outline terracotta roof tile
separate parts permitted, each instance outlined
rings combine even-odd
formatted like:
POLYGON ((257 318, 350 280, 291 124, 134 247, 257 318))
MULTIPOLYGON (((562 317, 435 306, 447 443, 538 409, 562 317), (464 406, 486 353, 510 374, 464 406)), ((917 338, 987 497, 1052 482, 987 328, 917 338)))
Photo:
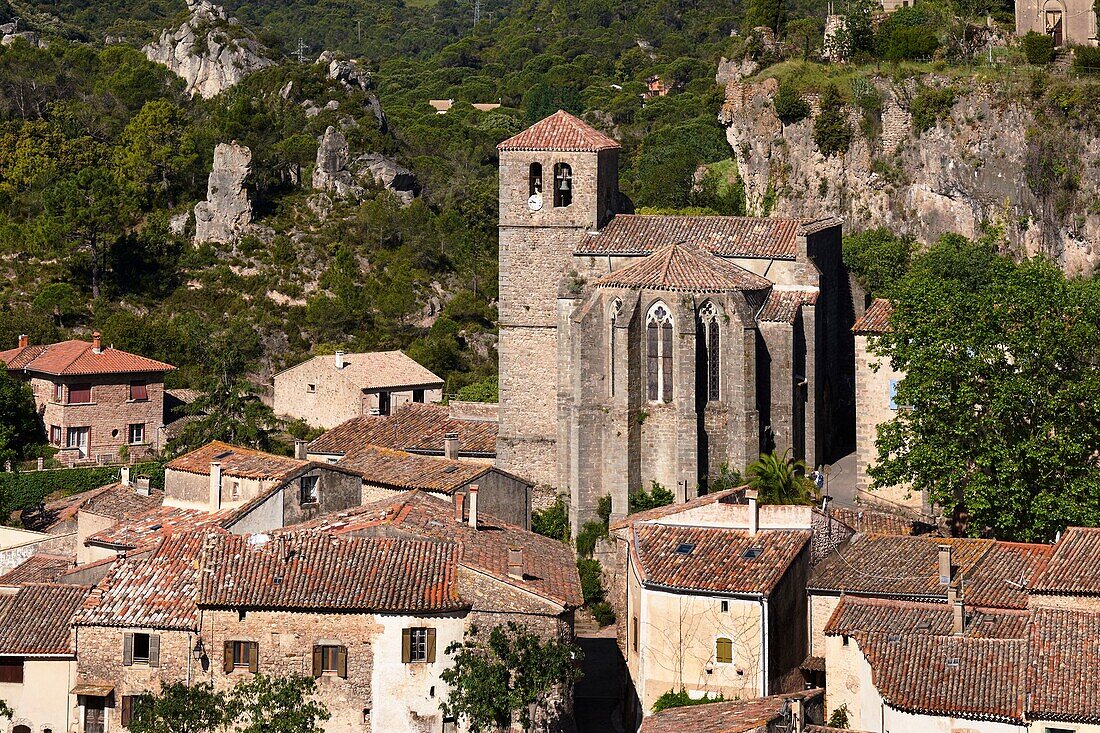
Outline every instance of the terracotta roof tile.
POLYGON ((48 374, 66 376, 129 373, 167 372, 176 369, 172 365, 108 347, 103 348, 98 354, 93 351, 92 343, 79 340, 71 340, 43 346, 31 346, 7 350, 0 353, 0 360, 6 364, 9 370, 19 369, 48 374))
POLYGON ((1047 720, 1100 723, 1100 613, 1072 610, 1038 609, 1033 612, 1030 642, 1030 662, 1028 669, 1029 717, 1047 720))
POLYGON ((936 527, 917 518, 866 508, 856 509, 831 505, 828 510, 829 515, 858 532, 869 534, 921 535, 936 534, 936 527))
POLYGON ((688 591, 770 594, 811 538, 810 531, 760 531, 754 536, 743 530, 714 527, 698 527, 634 523, 632 551, 637 558, 644 584, 688 591))
POLYGON ((1100 595, 1100 528, 1070 527, 1065 531, 1056 545, 1045 569, 1039 576, 1031 589, 1033 593, 1075 595, 1100 595))
POLYGON ((988 608, 1026 609, 1028 605, 1028 591, 1047 564, 1054 551, 1050 545, 1002 542, 997 540, 964 577, 964 594, 967 605, 988 608))
POLYGON ((450 494, 494 469, 492 465, 451 460, 439 457, 419 455, 396 450, 372 446, 364 446, 351 452, 339 460, 337 465, 360 474, 367 482, 401 490, 419 489, 432 492, 450 494))
POLYGON ((685 502, 675 503, 631 514, 611 525, 610 530, 619 530, 640 522, 655 521, 670 515, 677 514, 692 509, 717 503, 745 503, 742 499, 747 485, 692 498, 685 502))
POLYGON ((20 520, 24 528, 36 531, 46 532, 50 529, 75 518, 80 509, 89 501, 100 494, 109 490, 113 484, 108 484, 97 488, 85 491, 46 503, 43 511, 25 510, 20 513, 20 520))
POLYGON ((681 244, 671 244, 655 251, 645 258, 609 273, 595 282, 598 287, 646 288, 671 291, 714 292, 752 290, 765 290, 771 286, 770 281, 706 251, 693 246, 681 244))
POLYGON ((414 613, 449 611, 465 607, 458 594, 456 583, 458 546, 453 543, 407 538, 352 538, 302 532, 283 534, 261 546, 251 545, 248 537, 226 536, 213 539, 206 557, 199 597, 201 606, 242 608, 339 610, 414 613))
POLYGON ((151 489, 148 495, 141 494, 134 486, 125 486, 120 483, 116 483, 107 486, 83 503, 80 510, 104 517, 120 520, 132 517, 158 507, 162 504, 164 494, 162 490, 151 489))
POLYGON ((319 364, 330 377, 343 378, 359 388, 369 390, 422 387, 433 388, 442 388, 444 380, 399 350, 344 354, 345 367, 336 369, 334 357, 329 355, 313 357, 305 362, 283 370, 280 374, 291 372, 306 364, 313 363, 319 364))
POLYGON ((86 538, 86 542, 124 549, 144 548, 158 542, 165 536, 180 533, 220 529, 223 524, 239 515, 247 506, 213 512, 204 509, 175 507, 163 505, 123 520, 108 528, 86 538))
POLYGON ((459 437, 459 455, 493 457, 496 453, 496 443, 499 425, 496 421, 451 418, 446 406, 410 403, 403 406, 390 416, 368 416, 351 419, 322 434, 307 447, 308 453, 346 454, 366 444, 418 453, 443 455, 444 451, 444 436, 449 433, 457 433, 459 437))
POLYGON ((212 441, 204 446, 174 459, 167 464, 166 468, 201 475, 209 475, 211 461, 220 462, 222 474, 228 476, 266 480, 284 480, 305 469, 310 466, 310 462, 235 446, 219 441, 212 441))
MULTIPOLYGON (((828 636, 851 635, 859 633, 912 634, 931 636, 948 636, 952 634, 954 609, 944 603, 928 603, 844 596, 823 630, 828 636)), ((964 633, 965 637, 1022 639, 1027 637, 1029 617, 1027 610, 983 610, 966 607, 967 620, 964 633)))
POLYGON ((782 718, 786 700, 797 698, 807 701, 822 694, 822 690, 810 690, 804 692, 783 694, 762 698, 719 702, 687 706, 665 710, 644 718, 639 733, 744 733, 773 729, 769 724, 782 718))
POLYGON ((621 147, 619 143, 578 118, 564 111, 560 110, 499 144, 497 150, 508 151, 550 151, 573 152, 596 152, 607 149, 616 149, 621 147))
POLYGON ((818 291, 794 290, 777 290, 773 289, 769 294, 763 306, 757 316, 757 320, 763 322, 773 322, 793 324, 799 316, 804 305, 815 305, 818 297, 818 291))
POLYGON ((66 585, 30 584, 21 587, 15 595, 6 597, 0 611, 0 654, 26 656, 76 653, 70 624, 74 615, 82 605, 90 590, 87 586, 66 585))
POLYGON ((41 553, 32 555, 20 564, 0 577, 0 586, 16 586, 31 583, 51 583, 56 581, 74 566, 74 558, 70 556, 55 555, 41 553))
POLYGON ((876 298, 852 327, 852 331, 857 334, 880 334, 889 331, 889 321, 893 311, 893 305, 891 301, 881 298, 876 298))
POLYGON ((578 246, 575 255, 648 255, 663 247, 678 243, 684 243, 705 249, 723 257, 767 258, 794 260, 797 254, 797 235, 807 220, 745 217, 634 215, 616 215, 601 231, 588 234, 578 246))

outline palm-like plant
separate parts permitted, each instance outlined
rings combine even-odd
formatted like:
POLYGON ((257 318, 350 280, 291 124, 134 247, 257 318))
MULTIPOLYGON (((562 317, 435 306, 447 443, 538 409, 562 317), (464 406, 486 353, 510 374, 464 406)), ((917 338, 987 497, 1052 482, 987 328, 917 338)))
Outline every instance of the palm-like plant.
POLYGON ((762 454, 759 459, 748 467, 747 474, 750 478, 750 486, 758 491, 761 502, 771 504, 807 504, 812 502, 813 484, 805 475, 807 466, 804 461, 791 459, 789 448, 780 456, 773 452, 769 454, 762 454))

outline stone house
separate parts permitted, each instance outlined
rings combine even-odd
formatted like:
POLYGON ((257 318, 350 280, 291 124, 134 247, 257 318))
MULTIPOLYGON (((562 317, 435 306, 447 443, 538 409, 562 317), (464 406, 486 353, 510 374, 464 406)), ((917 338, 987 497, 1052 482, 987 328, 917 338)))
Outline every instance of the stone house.
POLYGON ((48 442, 59 450, 56 457, 63 462, 103 458, 117 458, 124 449, 132 458, 161 450, 164 424, 164 374, 175 369, 173 365, 103 346, 99 332, 94 332, 92 342, 72 340, 46 345, 30 345, 26 336, 20 336, 18 347, 0 353, 0 358, 11 375, 29 382, 48 442))
POLYGON ((804 691, 751 699, 717 702, 669 709, 645 718, 638 733, 745 733, 812 733, 822 721, 823 697, 821 690, 813 689, 804 691))
POLYGON ((853 441, 852 342, 853 305, 840 253, 840 221, 722 217, 636 216, 618 190, 619 144, 572 115, 559 112, 498 145, 500 160, 500 427, 497 465, 568 493, 574 527, 593 517, 599 497, 611 495, 615 516, 625 516, 628 494, 657 480, 683 501, 694 496, 723 463, 740 470, 762 452, 787 449, 812 465, 830 461, 853 441))
POLYGON ((1052 36, 1057 47, 1076 45, 1089 46, 1097 45, 1098 38, 1096 8, 1091 0, 1018 0, 1015 4, 1016 28, 1017 35, 1023 35, 1031 31, 1052 36))
POLYGON ((441 401, 444 381, 400 351, 348 354, 338 350, 334 356, 317 356, 274 375, 274 411, 278 416, 304 420, 315 427, 332 428, 351 418, 367 415, 387 415, 402 404, 441 401))
POLYGON ((12 733, 65 733, 72 723, 70 690, 76 679, 76 649, 70 623, 90 590, 87 586, 32 583, 0 591, 0 697, 14 712, 3 729, 12 733))

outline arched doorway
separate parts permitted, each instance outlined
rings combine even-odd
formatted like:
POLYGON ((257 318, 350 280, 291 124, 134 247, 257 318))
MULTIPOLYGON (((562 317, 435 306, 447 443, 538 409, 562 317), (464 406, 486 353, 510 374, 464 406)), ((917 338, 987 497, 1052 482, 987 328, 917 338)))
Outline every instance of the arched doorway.
POLYGON ((1055 47, 1062 47, 1065 41, 1064 36, 1064 24, 1065 12, 1062 3, 1057 0, 1049 0, 1044 6, 1043 15, 1046 33, 1052 37, 1055 47))
POLYGON ((12 728, 12 733, 31 733, 31 729, 26 725, 17 725, 12 728))

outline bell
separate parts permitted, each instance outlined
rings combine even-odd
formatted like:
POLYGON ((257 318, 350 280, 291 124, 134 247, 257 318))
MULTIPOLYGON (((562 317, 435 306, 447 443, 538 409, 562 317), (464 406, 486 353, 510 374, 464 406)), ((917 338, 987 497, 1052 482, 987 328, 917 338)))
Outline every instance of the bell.
POLYGON ((560 184, 559 191, 566 192, 570 190, 570 184, 569 179, 563 178, 560 184))

